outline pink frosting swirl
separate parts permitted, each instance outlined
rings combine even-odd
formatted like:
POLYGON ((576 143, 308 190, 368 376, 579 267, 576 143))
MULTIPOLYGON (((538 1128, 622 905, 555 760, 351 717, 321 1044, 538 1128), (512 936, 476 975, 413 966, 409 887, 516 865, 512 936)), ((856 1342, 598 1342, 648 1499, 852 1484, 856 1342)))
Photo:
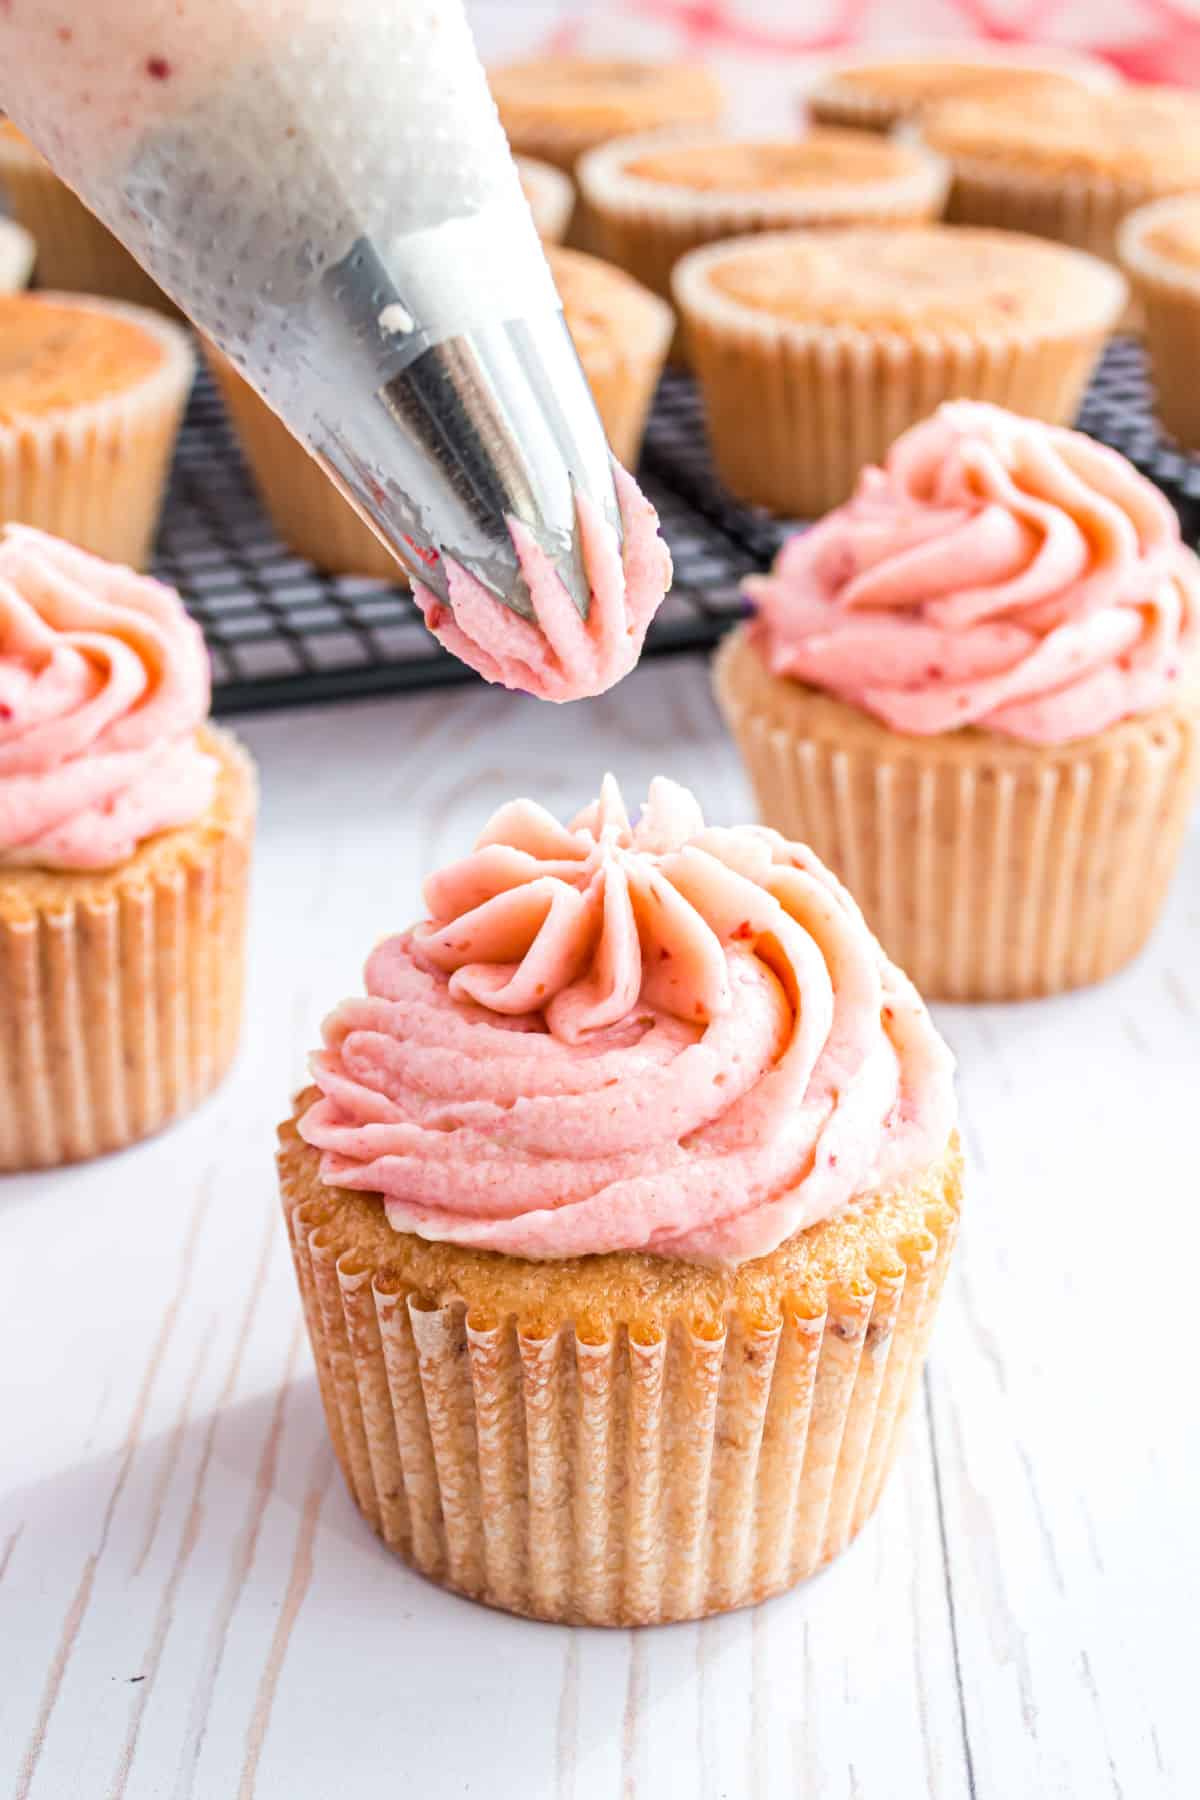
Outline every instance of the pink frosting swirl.
POLYGON ((190 822, 203 812, 213 797, 218 764, 199 747, 195 733, 208 714, 210 669, 202 636, 171 589, 25 526, 9 526, 0 542, 0 864, 83 870, 110 867, 128 858, 141 840, 158 831, 190 822))
POLYGON ((706 829, 695 799, 671 782, 657 779, 635 827, 610 777, 598 801, 566 828, 529 800, 501 808, 471 855, 427 881, 428 921, 379 945, 366 964, 366 996, 345 1001, 328 1019, 312 1071, 322 1094, 300 1121, 302 1137, 321 1150, 325 1182, 380 1193, 395 1230, 536 1259, 635 1249, 710 1263, 737 1263, 763 1254, 871 1189, 923 1169, 945 1149, 954 1120, 950 1057, 910 982, 888 962, 849 895, 813 854, 764 828, 706 829))
POLYGON ((972 725, 1037 744, 1066 743, 1163 704, 1200 640, 1200 562, 1181 542, 1177 519, 1167 500, 1120 455, 1079 433, 1025 419, 985 403, 951 402, 896 440, 882 468, 866 468, 853 499, 783 546, 771 575, 746 582, 758 614, 751 631, 771 670, 831 692, 906 734, 927 735, 972 725))
POLYGON ((510 521, 510 532, 531 597, 537 624, 523 619, 499 602, 474 578, 449 558, 444 562, 452 606, 447 607, 419 584, 413 592, 427 625, 440 644, 487 679, 557 703, 597 695, 617 683, 638 663, 647 628, 666 595, 672 575, 669 552, 658 533, 658 517, 627 472, 613 465, 625 543, 619 547, 614 531, 585 494, 577 497, 580 543, 591 590, 588 620, 582 620, 559 575, 522 523, 510 521))

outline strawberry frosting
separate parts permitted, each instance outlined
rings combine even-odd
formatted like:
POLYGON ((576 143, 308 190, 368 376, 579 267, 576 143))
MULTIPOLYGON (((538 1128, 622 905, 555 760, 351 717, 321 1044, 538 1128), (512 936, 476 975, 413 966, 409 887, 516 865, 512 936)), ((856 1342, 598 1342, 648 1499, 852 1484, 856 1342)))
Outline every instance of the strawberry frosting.
POLYGON ((611 776, 597 801, 567 827, 528 799, 501 808, 471 854, 426 882, 427 921, 378 945, 366 965, 366 996, 347 1000, 328 1018, 312 1070, 321 1094, 300 1120, 301 1135, 321 1152, 326 1183, 379 1193, 395 1230, 539 1260, 608 1251, 647 1251, 709 1264, 733 1264, 768 1253, 793 1234, 840 1211, 864 1193, 917 1173, 942 1154, 953 1126, 952 1059, 910 982, 888 962, 851 897, 814 855, 765 828, 707 829, 695 799, 670 781, 656 779, 637 824, 631 824, 611 776))
POLYGON ((927 736, 970 724, 1034 744, 1061 744, 1164 704, 1200 642, 1200 561, 1182 544, 1176 514, 1161 493, 1117 453, 1074 431, 1047 426, 984 403, 950 402, 895 441, 882 468, 867 467, 852 498, 814 528, 786 542, 770 575, 746 582, 757 613, 750 630, 770 669, 834 694, 906 734, 927 736))
POLYGON ((580 544, 590 587, 589 617, 584 621, 549 559, 520 521, 510 521, 510 530, 537 622, 527 621, 499 602, 473 577, 450 559, 444 559, 451 606, 418 585, 413 593, 431 632, 445 648, 488 680, 557 702, 598 695, 617 683, 636 666, 648 626, 665 597, 672 575, 669 552, 658 533, 658 517, 627 472, 614 464, 614 478, 624 534, 624 545, 585 494, 577 497, 580 544))
POLYGON ((209 666, 202 636, 172 590, 127 568, 112 565, 27 526, 9 525, 0 541, 0 863, 82 871, 109 867, 127 859, 142 839, 167 828, 189 823, 204 811, 213 797, 218 764, 198 746, 196 733, 209 711, 209 666))

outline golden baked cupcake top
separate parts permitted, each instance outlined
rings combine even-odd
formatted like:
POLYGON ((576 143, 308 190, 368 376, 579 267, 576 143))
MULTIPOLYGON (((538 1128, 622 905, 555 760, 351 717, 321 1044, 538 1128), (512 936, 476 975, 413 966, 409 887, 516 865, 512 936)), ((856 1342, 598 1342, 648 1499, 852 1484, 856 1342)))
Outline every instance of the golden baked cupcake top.
POLYGON ((0 294, 0 424, 82 406, 130 390, 165 368, 170 352, 164 338, 117 306, 59 295, 0 294))
POLYGON ((1159 191, 1174 191, 1200 185, 1200 94, 1167 88, 1127 87, 1109 93, 1065 92, 1040 97, 1036 106, 1015 98, 948 101, 925 115, 922 126, 923 141, 953 161, 984 162, 1051 178, 1067 176, 1105 177, 1159 191))
POLYGON ((1124 283, 1117 273, 1087 254, 1019 233, 932 225, 897 230, 875 227, 773 234, 717 245, 687 257, 676 273, 679 298, 700 306, 715 301, 780 323, 821 328, 855 328, 913 336, 925 332, 961 332, 975 338, 1051 326, 1061 317, 1077 330, 1080 316, 1094 312, 1105 323, 1124 301, 1124 283))
POLYGON ((714 122, 722 114, 723 96, 716 77, 704 66, 564 56, 553 56, 514 63, 489 71, 489 81, 505 130, 517 141, 528 131, 548 130, 570 136, 583 145, 615 136, 665 125, 714 122))
POLYGON ((801 137, 748 141, 714 139, 644 148, 623 163, 624 174, 653 184, 685 188, 693 191, 737 194, 873 184, 921 172, 928 160, 917 147, 849 130, 822 127, 801 137))
POLYGON ((1094 85, 1084 73, 1016 61, 948 56, 869 60, 843 66, 826 77, 813 91, 812 100, 818 111, 823 100, 861 98, 888 107, 896 121, 916 116, 923 108, 949 98, 977 98, 1000 97, 1022 100, 1062 91, 1080 92, 1094 85))
POLYGON ((608 349, 619 350, 626 338, 636 341, 649 329, 660 333, 670 328, 670 308, 631 276, 600 258, 556 246, 547 248, 547 258, 561 298, 568 327, 583 361, 608 349))

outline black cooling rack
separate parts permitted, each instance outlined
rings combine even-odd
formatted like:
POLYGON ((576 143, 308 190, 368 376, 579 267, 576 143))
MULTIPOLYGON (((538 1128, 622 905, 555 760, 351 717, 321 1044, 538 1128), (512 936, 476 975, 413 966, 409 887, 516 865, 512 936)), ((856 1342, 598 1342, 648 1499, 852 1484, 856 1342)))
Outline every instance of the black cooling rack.
MULTIPOLYGON (((211 377, 202 369, 192 396, 172 469, 154 571, 177 587, 205 632, 213 660, 214 710, 223 714, 476 680, 475 676, 434 642, 405 591, 374 580, 325 576, 287 550, 276 537, 257 497, 211 377)), ((689 376, 670 370, 663 379, 647 433, 639 479, 658 512, 676 565, 673 589, 647 636, 647 655, 710 648, 742 612, 738 589, 742 576, 769 563, 784 536, 798 525, 735 502, 715 478, 707 452, 699 394, 689 376)), ((1200 461, 1174 451, 1156 432, 1140 346, 1128 338, 1111 343, 1092 381, 1079 421, 1082 428, 1119 449, 1170 495, 1190 542, 1200 537, 1200 461)))

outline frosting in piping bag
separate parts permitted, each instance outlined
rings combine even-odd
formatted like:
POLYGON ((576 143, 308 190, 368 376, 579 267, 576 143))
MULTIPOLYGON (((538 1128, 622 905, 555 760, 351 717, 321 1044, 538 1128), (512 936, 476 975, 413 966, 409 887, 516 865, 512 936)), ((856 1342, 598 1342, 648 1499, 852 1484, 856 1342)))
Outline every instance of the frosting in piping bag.
POLYGON ((171 589, 25 526, 9 525, 0 544, 0 864, 79 870, 106 868, 128 859, 142 838, 193 821, 208 807, 213 795, 218 765, 197 744, 196 732, 209 713, 209 664, 202 636, 171 589))
POLYGON ((1028 420, 985 403, 950 402, 896 440, 882 468, 866 468, 851 500, 783 547, 771 574, 745 583, 758 612, 750 631, 772 672, 802 680, 858 706, 902 733, 925 736, 973 724, 1035 744, 1059 744, 1094 732, 1167 701, 1187 656, 1200 644, 1200 564, 1183 543, 1169 502, 1120 455, 1080 434, 1028 420))
POLYGON ((445 565, 452 606, 448 608, 426 589, 416 586, 413 594, 432 633, 443 646, 487 679, 555 702, 600 694, 626 676, 638 661, 647 628, 670 586, 670 555, 658 532, 658 517, 629 475, 614 463, 614 481, 622 518, 625 545, 619 549, 614 532, 585 494, 577 498, 580 541, 591 588, 589 615, 584 623, 552 564, 519 521, 510 521, 510 531, 532 598, 537 624, 524 620, 499 602, 472 576, 448 559, 445 565))
POLYGON ((910 982, 887 961, 850 896, 811 852, 764 828, 708 829, 690 793, 658 779, 635 826, 611 777, 597 802, 568 827, 528 800, 501 808, 471 854, 426 883, 427 921, 378 945, 366 965, 366 997, 347 1000, 329 1017, 312 1073, 322 1094, 301 1119, 301 1135, 320 1150, 325 1181, 381 1194, 394 1229, 536 1259, 639 1249, 701 1262, 734 1263, 761 1255, 870 1190, 919 1171, 942 1153, 954 1123, 950 1057, 910 982))

